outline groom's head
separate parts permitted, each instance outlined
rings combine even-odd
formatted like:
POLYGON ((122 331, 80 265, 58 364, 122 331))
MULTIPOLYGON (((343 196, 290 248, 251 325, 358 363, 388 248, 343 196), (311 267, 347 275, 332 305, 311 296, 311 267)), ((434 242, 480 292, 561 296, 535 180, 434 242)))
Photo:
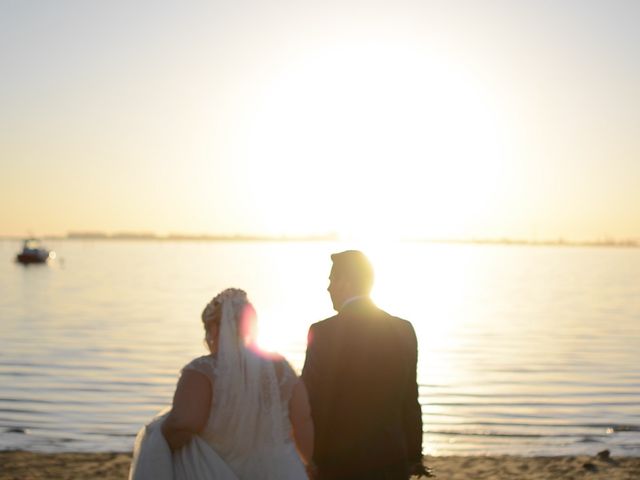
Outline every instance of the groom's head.
POLYGON ((345 301, 352 297, 369 294, 373 285, 374 275, 372 266, 368 259, 362 252, 355 250, 350 250, 330 255, 333 263, 329 279, 330 283, 327 289, 330 295, 334 309, 338 311, 342 306, 345 301))

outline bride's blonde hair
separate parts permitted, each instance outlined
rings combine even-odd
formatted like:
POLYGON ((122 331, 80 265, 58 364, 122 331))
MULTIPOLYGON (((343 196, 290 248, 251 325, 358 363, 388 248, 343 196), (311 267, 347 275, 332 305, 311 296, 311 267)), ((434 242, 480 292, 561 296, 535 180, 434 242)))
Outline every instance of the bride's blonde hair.
POLYGON ((222 306, 223 302, 231 302, 234 310, 234 318, 236 325, 239 340, 246 344, 255 340, 255 310, 252 305, 248 300, 246 292, 244 290, 236 288, 228 288, 216 295, 205 307, 201 315, 202 322, 205 329, 205 341, 209 349, 212 350, 214 340, 211 336, 211 327, 216 326, 219 330, 222 318, 222 306))

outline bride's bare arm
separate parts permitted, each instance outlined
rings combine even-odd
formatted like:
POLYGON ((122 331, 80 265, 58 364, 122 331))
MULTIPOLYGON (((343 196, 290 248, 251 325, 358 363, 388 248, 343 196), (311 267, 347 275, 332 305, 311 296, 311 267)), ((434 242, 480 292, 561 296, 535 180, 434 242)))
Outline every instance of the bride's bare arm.
POLYGON ((292 395, 289 406, 289 411, 296 447, 303 461, 306 465, 310 464, 312 460, 314 445, 314 429, 308 397, 307 391, 304 383, 299 378, 293 389, 292 395))
POLYGON ((198 433, 204 429, 209 415, 212 395, 212 387, 209 379, 203 374, 193 370, 184 370, 178 382, 174 396, 172 409, 162 425, 162 432, 172 451, 177 450, 189 442, 193 435, 198 433))

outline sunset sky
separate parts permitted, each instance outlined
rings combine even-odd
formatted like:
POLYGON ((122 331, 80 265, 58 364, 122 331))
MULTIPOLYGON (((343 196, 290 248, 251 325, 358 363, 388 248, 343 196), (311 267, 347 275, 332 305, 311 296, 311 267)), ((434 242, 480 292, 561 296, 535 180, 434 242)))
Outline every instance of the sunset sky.
POLYGON ((640 237, 640 1, 349 1, 137 1, 4 0, 0 2, 0 235, 61 234, 72 231, 299 235, 335 232, 345 236, 467 238, 471 237, 566 238, 571 240, 640 237))

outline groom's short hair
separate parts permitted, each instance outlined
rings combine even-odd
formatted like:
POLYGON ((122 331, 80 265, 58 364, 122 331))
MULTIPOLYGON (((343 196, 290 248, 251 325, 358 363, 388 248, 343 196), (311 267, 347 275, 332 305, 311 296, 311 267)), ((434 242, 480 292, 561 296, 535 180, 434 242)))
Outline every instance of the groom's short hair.
POLYGON ((373 285, 374 279, 374 273, 372 265, 367 257, 361 251, 355 250, 348 250, 330 255, 333 262, 333 270, 336 275, 341 278, 348 279, 360 293, 369 293, 373 285))

